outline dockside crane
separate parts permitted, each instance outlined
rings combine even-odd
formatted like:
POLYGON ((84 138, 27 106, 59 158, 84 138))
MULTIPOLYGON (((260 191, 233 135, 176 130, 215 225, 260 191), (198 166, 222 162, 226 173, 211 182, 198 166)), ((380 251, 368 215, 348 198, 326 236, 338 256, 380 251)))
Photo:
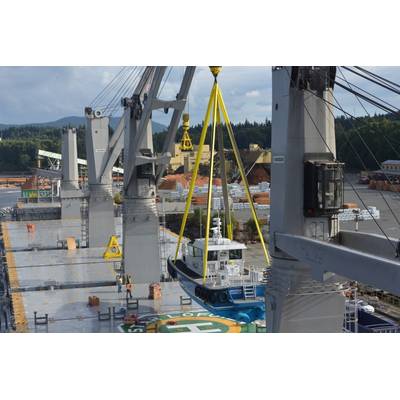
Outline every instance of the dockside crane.
POLYGON ((124 149, 124 198, 123 221, 123 267, 126 274, 131 275, 136 283, 145 283, 156 282, 160 280, 160 259, 159 222, 156 204, 156 186, 163 174, 170 159, 180 118, 185 107, 188 93, 196 67, 186 67, 176 99, 168 100, 163 100, 158 97, 161 83, 167 67, 147 67, 142 78, 143 83, 138 85, 133 96, 122 100, 124 108, 125 124, 124 149), (173 111, 162 151, 158 156, 154 155, 151 121, 152 111, 162 108, 166 113, 171 108, 173 111))

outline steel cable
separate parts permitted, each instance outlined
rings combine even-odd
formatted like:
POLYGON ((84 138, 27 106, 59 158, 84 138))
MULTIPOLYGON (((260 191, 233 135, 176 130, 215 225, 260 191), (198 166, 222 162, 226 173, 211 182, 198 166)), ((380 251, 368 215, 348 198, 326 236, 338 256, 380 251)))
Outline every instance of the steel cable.
MULTIPOLYGON (((350 180, 346 176, 344 173, 344 178, 347 184, 349 184, 356 195, 364 207, 368 212, 374 222, 393 248, 397 250, 386 233, 377 221, 370 211, 350 180)), ((311 115, 305 103, 304 102, 304 107, 309 117, 315 128, 328 150, 333 154, 334 153, 324 138, 317 125, 311 115)), ((309 92, 325 102, 325 106, 326 104, 325 99, 318 96, 308 89, 304 89, 309 92)), ((286 67, 284 68, 290 79, 293 84, 293 81, 286 67)))

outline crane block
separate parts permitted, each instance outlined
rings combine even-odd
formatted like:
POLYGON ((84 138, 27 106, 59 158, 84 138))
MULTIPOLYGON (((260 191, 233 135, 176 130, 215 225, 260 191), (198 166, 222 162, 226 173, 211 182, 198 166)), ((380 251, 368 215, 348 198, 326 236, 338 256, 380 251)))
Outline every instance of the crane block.
POLYGON ((189 114, 185 113, 184 113, 182 117, 183 121, 183 126, 182 124, 183 131, 183 135, 181 140, 180 149, 183 151, 192 151, 193 147, 191 139, 189 133, 189 114))
POLYGON ((114 235, 112 235, 109 241, 103 256, 104 259, 108 259, 121 258, 122 256, 122 250, 120 245, 119 245, 117 237, 114 235))

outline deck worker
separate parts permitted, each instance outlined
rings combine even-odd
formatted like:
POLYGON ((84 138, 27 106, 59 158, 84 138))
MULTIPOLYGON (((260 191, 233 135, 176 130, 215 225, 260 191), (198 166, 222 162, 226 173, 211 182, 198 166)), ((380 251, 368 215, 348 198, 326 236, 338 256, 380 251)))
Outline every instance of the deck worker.
POLYGON ((132 283, 129 281, 128 280, 125 286, 126 286, 126 297, 128 300, 128 295, 131 300, 132 298, 132 283))
POLYGON ((122 291, 122 279, 121 275, 117 275, 116 280, 117 285, 118 289, 118 293, 121 293, 122 291))

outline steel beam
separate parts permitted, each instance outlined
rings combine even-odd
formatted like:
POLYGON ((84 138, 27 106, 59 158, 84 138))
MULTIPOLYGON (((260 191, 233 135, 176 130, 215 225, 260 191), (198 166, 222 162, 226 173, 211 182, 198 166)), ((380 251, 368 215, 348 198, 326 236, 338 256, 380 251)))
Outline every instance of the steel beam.
MULTIPOLYGON (((317 240, 301 236, 279 233, 275 233, 275 242, 277 247, 289 255, 311 267, 313 271, 313 277, 322 279, 327 272, 332 272, 349 279, 359 281, 365 284, 388 291, 396 295, 400 295, 400 263, 393 253, 391 258, 380 257, 370 253, 349 248, 344 246, 317 240)), ((372 247, 369 251, 373 251, 372 247)))
POLYGON ((124 134, 125 120, 124 116, 122 116, 116 129, 109 142, 110 152, 100 179, 102 183, 106 181, 114 166, 114 165, 122 151, 124 143, 124 134))
MULTIPOLYGON (((163 146, 162 153, 165 154, 171 154, 172 152, 175 141, 177 129, 182 115, 182 108, 174 109, 174 110, 168 130, 163 146)), ((185 104, 186 103, 190 86, 192 82, 196 67, 190 66, 186 67, 183 79, 181 85, 180 89, 177 95, 177 101, 185 100, 185 104)), ((157 165, 156 174, 156 182, 158 186, 164 173, 166 168, 167 163, 162 163, 157 165)))

